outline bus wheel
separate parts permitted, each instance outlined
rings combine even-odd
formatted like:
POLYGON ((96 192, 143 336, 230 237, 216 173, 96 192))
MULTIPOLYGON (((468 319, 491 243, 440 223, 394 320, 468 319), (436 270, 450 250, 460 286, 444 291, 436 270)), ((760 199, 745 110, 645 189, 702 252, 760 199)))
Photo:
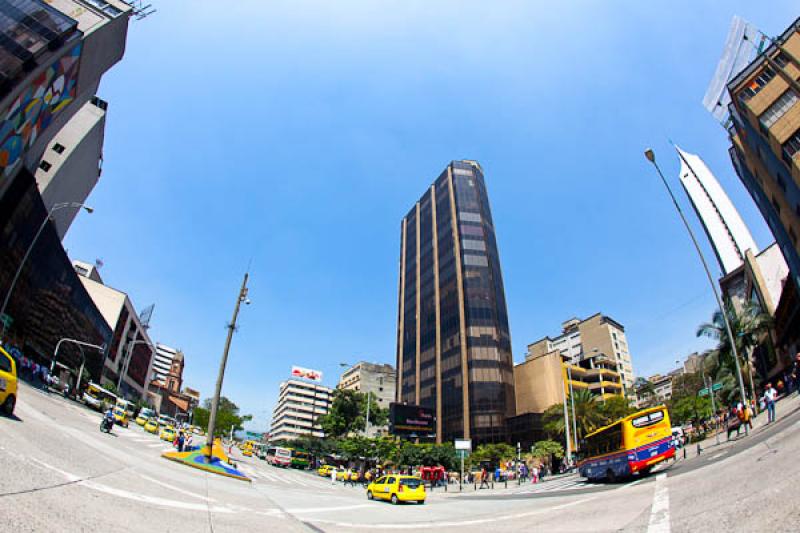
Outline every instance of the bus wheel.
POLYGON ((606 478, 609 483, 615 483, 616 481, 616 476, 613 470, 612 469, 608 469, 606 473, 606 478))
POLYGON ((652 469, 652 467, 647 467, 640 470, 640 475, 643 476, 647 476, 651 473, 652 469))

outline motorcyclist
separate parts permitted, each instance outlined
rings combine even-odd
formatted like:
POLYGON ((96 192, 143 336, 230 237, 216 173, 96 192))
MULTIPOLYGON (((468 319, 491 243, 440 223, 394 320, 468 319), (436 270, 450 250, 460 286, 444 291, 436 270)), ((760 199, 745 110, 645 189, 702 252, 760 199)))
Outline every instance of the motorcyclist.
POLYGON ((113 410, 110 406, 107 411, 104 414, 103 421, 106 427, 107 427, 109 431, 113 428, 114 420, 113 410))

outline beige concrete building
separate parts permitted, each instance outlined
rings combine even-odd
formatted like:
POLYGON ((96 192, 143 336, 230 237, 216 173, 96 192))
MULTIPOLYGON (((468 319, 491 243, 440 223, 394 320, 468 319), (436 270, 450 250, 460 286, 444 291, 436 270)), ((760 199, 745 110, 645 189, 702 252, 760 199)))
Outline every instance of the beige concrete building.
POLYGON ((528 346, 528 358, 546 354, 555 351, 559 352, 563 359, 576 366, 582 366, 580 361, 601 360, 596 357, 600 355, 614 364, 614 371, 618 373, 627 395, 633 394, 634 373, 624 326, 607 316, 598 313, 583 320, 573 318, 562 323, 562 334, 554 338, 546 337, 528 346))
POLYGON ((551 406, 563 402, 571 391, 588 390, 598 401, 623 394, 623 387, 616 363, 601 353, 594 352, 573 363, 557 350, 542 354, 533 352, 536 344, 529 345, 529 352, 526 357, 526 361, 515 366, 514 371, 517 413, 541 413, 551 406))
POLYGON ((113 333, 111 344, 107 347, 100 384, 112 384, 118 387, 120 393, 127 398, 132 399, 144 398, 151 377, 152 361, 156 349, 127 294, 104 284, 96 268, 88 263, 74 261, 73 266, 87 292, 113 333))
MULTIPOLYGON (((396 370, 392 365, 371 363, 362 361, 348 368, 342 375, 337 386, 338 389, 351 390, 373 395, 379 407, 388 409, 390 403, 395 401, 397 375, 396 370)), ((388 426, 376 426, 370 425, 369 436, 381 435, 388 433, 388 426)))

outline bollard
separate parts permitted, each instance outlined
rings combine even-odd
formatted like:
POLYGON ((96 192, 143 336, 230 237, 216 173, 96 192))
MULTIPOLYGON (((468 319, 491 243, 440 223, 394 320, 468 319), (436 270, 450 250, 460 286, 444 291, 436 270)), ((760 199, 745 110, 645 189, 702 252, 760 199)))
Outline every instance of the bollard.
POLYGON ((683 458, 686 459, 687 457, 687 449, 685 445, 683 448, 683 458))
POLYGON ((701 453, 702 449, 699 443, 697 445, 697 455, 699 456, 701 453))
POLYGON ((474 490, 477 490, 477 483, 475 480, 474 485, 474 490))
POLYGON ((507 481, 507 477, 505 480, 505 487, 506 489, 508 488, 507 481))

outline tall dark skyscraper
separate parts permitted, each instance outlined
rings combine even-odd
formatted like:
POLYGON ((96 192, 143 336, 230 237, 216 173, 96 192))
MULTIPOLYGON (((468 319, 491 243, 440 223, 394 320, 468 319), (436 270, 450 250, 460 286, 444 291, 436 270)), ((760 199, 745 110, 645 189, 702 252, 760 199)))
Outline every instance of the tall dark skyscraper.
POLYGON ((506 418, 515 414, 513 366, 506 304, 495 234, 482 168, 475 161, 453 161, 441 174, 403 219, 401 227, 400 277, 397 350, 398 400, 435 409, 437 416, 437 442, 448 442, 456 438, 471 438, 478 443, 506 440, 506 418))

